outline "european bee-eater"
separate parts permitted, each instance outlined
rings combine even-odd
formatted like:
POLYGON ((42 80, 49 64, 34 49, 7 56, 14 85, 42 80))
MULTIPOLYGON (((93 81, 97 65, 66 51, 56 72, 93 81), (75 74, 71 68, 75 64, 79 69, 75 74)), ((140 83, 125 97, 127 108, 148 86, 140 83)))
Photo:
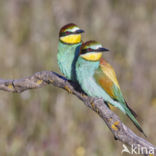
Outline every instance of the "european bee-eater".
POLYGON ((106 102, 118 108, 129 117, 138 129, 144 134, 144 133, 140 125, 136 119, 136 114, 128 105, 125 100, 123 96, 114 70, 111 65, 106 62, 102 57, 102 52, 104 52, 108 51, 107 49, 103 48, 101 44, 95 41, 89 41, 87 42, 82 44, 80 51, 80 55, 76 63, 76 76, 79 83, 81 87, 89 96, 103 98, 105 102, 106 102))
POLYGON ((74 80, 75 68, 75 63, 79 55, 79 52, 81 44, 82 44, 81 39, 81 33, 85 32, 76 25, 72 23, 71 23, 64 26, 60 29, 59 36, 58 50, 57 57, 59 67, 61 71, 65 76, 68 80, 74 80))

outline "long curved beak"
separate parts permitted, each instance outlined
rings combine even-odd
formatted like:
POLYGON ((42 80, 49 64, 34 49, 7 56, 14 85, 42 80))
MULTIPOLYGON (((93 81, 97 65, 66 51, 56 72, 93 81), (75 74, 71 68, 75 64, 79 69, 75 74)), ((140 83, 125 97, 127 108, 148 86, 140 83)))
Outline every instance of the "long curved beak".
POLYGON ((85 31, 81 29, 80 29, 75 32, 78 34, 86 32, 85 31))
POLYGON ((99 48, 98 51, 101 52, 108 52, 109 50, 105 48, 101 47, 103 48, 99 48))

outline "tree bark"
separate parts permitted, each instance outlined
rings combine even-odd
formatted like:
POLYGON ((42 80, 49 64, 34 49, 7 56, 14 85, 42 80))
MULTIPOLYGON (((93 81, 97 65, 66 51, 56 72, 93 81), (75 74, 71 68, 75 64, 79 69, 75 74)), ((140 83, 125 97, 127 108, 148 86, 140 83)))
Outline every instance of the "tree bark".
POLYGON ((119 117, 106 106, 103 99, 90 97, 84 94, 80 89, 76 83, 70 82, 65 78, 61 76, 54 72, 46 71, 41 71, 43 72, 38 72, 31 76, 19 79, 13 80, 6 80, 0 79, 0 90, 1 90, 9 92, 13 92, 20 93, 26 90, 44 87, 44 86, 52 84, 57 87, 67 90, 69 93, 73 94, 79 98, 83 103, 97 113, 104 121, 114 136, 115 139, 120 141, 125 144, 135 148, 139 150, 140 150, 141 154, 148 155, 154 151, 154 156, 156 156, 156 147, 146 140, 138 136, 124 124, 120 121, 119 117), (141 150, 143 148, 148 150, 141 150))

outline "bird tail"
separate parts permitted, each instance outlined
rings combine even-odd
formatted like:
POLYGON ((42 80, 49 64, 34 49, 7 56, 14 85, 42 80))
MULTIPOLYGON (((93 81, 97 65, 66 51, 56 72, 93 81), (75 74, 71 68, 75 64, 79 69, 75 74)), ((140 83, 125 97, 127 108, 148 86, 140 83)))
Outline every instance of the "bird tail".
POLYGON ((137 115, 135 111, 130 107, 126 101, 124 101, 126 105, 134 117, 137 118, 137 115))
POLYGON ((127 115, 129 118, 134 124, 140 132, 142 132, 145 137, 147 137, 140 125, 139 123, 134 116, 132 112, 131 114, 131 109, 130 111, 127 107, 125 110, 127 115))

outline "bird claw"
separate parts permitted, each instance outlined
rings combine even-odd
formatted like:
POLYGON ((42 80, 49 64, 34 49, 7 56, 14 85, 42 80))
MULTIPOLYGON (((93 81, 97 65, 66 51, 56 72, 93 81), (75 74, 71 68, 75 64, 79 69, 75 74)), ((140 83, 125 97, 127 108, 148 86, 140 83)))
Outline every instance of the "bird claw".
POLYGON ((84 98, 88 97, 87 96, 86 94, 82 93, 81 92, 81 96, 84 98))
POLYGON ((71 89, 67 86, 65 86, 65 90, 70 94, 72 93, 71 89))
POLYGON ((95 107, 95 105, 93 101, 90 103, 94 111, 98 114, 99 114, 99 110, 95 107))
POLYGON ((91 103, 92 108, 95 109, 95 105, 93 101, 91 103))

